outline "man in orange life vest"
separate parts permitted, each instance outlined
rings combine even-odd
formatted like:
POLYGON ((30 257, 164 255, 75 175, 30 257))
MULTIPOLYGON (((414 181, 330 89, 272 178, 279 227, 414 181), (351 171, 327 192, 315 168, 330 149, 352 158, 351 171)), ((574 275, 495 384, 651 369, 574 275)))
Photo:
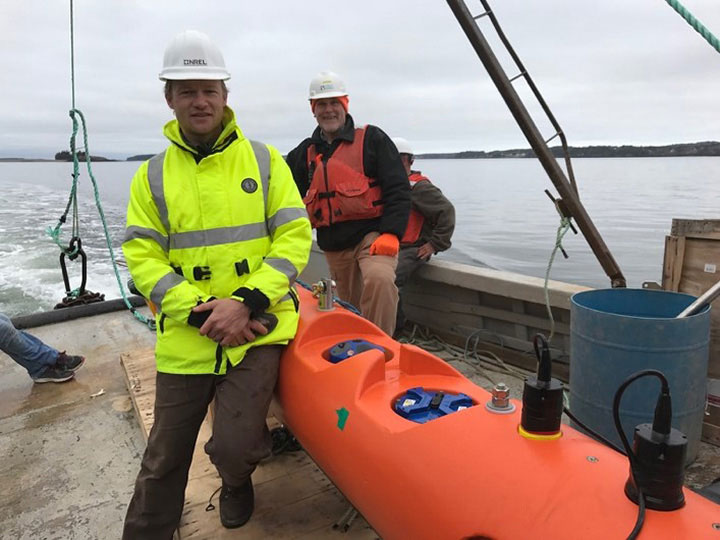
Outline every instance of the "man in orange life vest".
POLYGON ((394 144, 382 130, 372 124, 357 128, 348 112, 348 94, 341 78, 333 72, 322 72, 310 82, 310 105, 318 124, 311 137, 306 139, 288 154, 287 160, 306 206, 312 226, 317 229, 317 242, 325 253, 332 277, 336 281, 338 297, 360 308, 363 315, 390 335, 394 333, 398 295, 395 278, 399 240, 405 229, 410 209, 410 192, 406 174, 394 144))
POLYGON ((400 295, 397 312, 396 332, 402 329, 406 322, 402 308, 402 289, 414 272, 432 256, 438 252, 447 250, 451 245, 451 238, 455 225, 455 208, 439 188, 435 186, 419 171, 410 170, 414 160, 414 153, 407 140, 397 137, 392 139, 397 148, 406 171, 411 188, 411 212, 405 233, 401 239, 401 244, 396 272, 396 282, 400 295))

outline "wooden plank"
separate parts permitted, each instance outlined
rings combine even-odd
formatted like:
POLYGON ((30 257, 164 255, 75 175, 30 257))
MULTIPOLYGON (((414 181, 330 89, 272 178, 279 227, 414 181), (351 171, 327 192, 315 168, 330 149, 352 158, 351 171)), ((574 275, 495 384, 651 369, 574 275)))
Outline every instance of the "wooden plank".
POLYGON ((154 421, 153 413, 155 392, 155 372, 154 349, 150 348, 128 353, 121 354, 120 359, 127 388, 130 394, 132 403, 144 437, 147 441, 150 429, 154 421))
MULTIPOLYGON (((449 302, 439 297, 435 301, 427 302, 427 296, 421 297, 410 292, 404 297, 408 318, 434 328, 449 328, 453 325, 473 326, 484 327, 479 324, 482 319, 491 319, 512 324, 513 334, 503 335, 502 339, 519 339, 515 329, 517 325, 525 326, 524 337, 519 337, 524 343, 528 341, 527 335, 533 335, 535 330, 543 330, 549 332, 551 324, 548 318, 492 308, 480 305, 475 305, 464 303, 449 302)), ((553 312, 555 319, 555 334, 569 335, 570 327, 568 323, 559 322, 561 309, 554 307, 553 312)))
POLYGON ((683 273, 683 267, 685 258, 686 240, 684 237, 679 237, 676 246, 676 251, 674 265, 673 263, 671 286, 672 290, 679 291, 683 273))
POLYGON ((672 283, 673 279, 673 272, 676 256, 676 249, 678 237, 674 236, 665 236, 665 245, 663 261, 663 268, 661 285, 664 290, 673 291, 672 283))
MULTIPOLYGON (((444 261, 436 261, 432 260, 421 266, 416 273, 412 282, 418 284, 426 290, 433 290, 439 282, 466 289, 472 292, 486 292, 500 296, 541 304, 545 303, 544 279, 514 273, 444 261)), ((566 309, 570 309, 570 298, 574 293, 591 289, 587 287, 549 280, 548 285, 548 292, 551 306, 566 309)))
MULTIPOLYGON (((692 238, 687 238, 685 242, 685 248, 682 277, 678 285, 678 290, 697 296, 702 294, 720 280, 720 240, 692 238)), ((708 374, 711 378, 720 379, 720 300, 715 300, 712 304, 711 317, 710 352, 708 374)))
MULTIPOLYGON (((322 539, 337 538, 338 532, 331 527, 350 505, 331 482, 303 451, 276 456, 260 463, 253 475, 256 497, 256 509, 250 522, 242 528, 229 530, 224 528, 219 521, 218 494, 213 497, 214 511, 205 511, 211 495, 221 484, 221 479, 204 450, 204 445, 213 432, 210 411, 201 427, 190 468, 184 509, 179 529, 174 537, 179 540, 250 539, 276 540, 291 538, 322 539)), ((138 419, 146 439, 152 426, 155 391, 155 366, 153 349, 121 354, 121 361, 126 383, 138 419)), ((353 525, 343 536, 348 540, 377 540, 377 535, 360 515, 353 525)), ((275 418, 268 418, 268 426, 273 427, 279 425, 275 418)))
POLYGON ((702 430, 702 440, 720 447, 720 426, 715 426, 704 422, 702 430))
POLYGON ((705 422, 716 426, 720 427, 720 406, 709 403, 707 406, 705 413, 705 422))
POLYGON ((671 230, 671 234, 675 236, 685 236, 711 234, 716 233, 720 233, 720 220, 707 219, 703 220, 679 219, 676 218, 672 220, 671 230))
POLYGON ((663 265, 662 285, 663 289, 671 291, 678 291, 679 284, 682 276, 685 248, 685 237, 667 236, 665 244, 665 251, 663 265))
MULTIPOLYGON (((515 333, 514 337, 523 340, 528 340, 528 333, 527 324, 520 324, 515 324, 515 333)), ((512 311, 514 314, 525 315, 525 309, 524 311, 525 302, 518 300, 512 300, 512 311)))
MULTIPOLYGON (((672 219, 672 236, 666 238, 666 246, 663 267, 663 288, 699 296, 720 280, 720 220, 694 220, 672 219)), ((720 379, 720 301, 715 300, 711 313, 710 350, 708 368, 709 380, 720 379)), ((711 403, 708 407, 709 414, 705 417, 703 427, 703 440, 720 446, 720 408, 711 403)))
POLYGON ((685 235, 685 238, 706 239, 716 240, 720 240, 720 232, 712 232, 708 233, 700 233, 694 234, 692 233, 685 235))

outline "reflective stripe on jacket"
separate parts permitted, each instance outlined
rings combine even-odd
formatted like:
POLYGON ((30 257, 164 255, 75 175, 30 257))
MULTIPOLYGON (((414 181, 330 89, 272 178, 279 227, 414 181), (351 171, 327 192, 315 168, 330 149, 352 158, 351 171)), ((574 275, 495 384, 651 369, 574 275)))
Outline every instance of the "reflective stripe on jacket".
MULTIPOLYGON (((424 215, 414 208, 411 208, 407 226, 404 234, 400 242, 402 244, 413 244, 419 239, 425 220, 424 215)), ((412 170, 408 178, 412 190, 415 186, 417 182, 424 181, 430 182, 428 178, 424 176, 420 173, 412 170)))
POLYGON ((309 146, 307 152, 307 162, 309 175, 311 179, 309 187, 303 201, 306 205, 307 210, 312 226, 316 228, 328 226, 338 222, 377 218, 383 214, 382 193, 377 181, 365 175, 363 161, 363 150, 366 127, 355 129, 355 136, 352 142, 344 141, 339 145, 328 159, 324 159, 322 154, 317 154, 314 145, 309 146))
POLYGON ((225 373, 227 361, 236 366, 251 346, 285 343, 295 335, 298 319, 292 283, 307 263, 311 242, 311 230, 304 207, 290 172, 276 148, 247 140, 236 125, 233 111, 226 107, 223 131, 210 154, 202 157, 184 141, 176 120, 167 123, 164 132, 172 144, 165 151, 142 164, 132 181, 123 251, 136 287, 158 307, 156 357, 158 371, 169 373, 225 373), (270 333, 242 346, 221 348, 188 323, 192 308, 214 297, 243 299, 251 308, 276 314, 278 326, 270 333))

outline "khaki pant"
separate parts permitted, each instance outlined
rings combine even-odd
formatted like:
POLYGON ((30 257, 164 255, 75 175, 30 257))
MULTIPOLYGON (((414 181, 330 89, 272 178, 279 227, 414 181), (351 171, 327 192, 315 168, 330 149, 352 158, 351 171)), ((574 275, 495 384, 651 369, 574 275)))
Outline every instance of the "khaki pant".
POLYGON ((366 235, 360 243, 352 248, 340 251, 325 252, 332 279, 336 282, 338 298, 357 306, 363 315, 392 337, 395 328, 398 291, 395 282, 395 271, 397 263, 397 256, 393 257, 369 254, 369 247, 379 235, 376 231, 366 235))
POLYGON ((266 424, 266 417, 276 382, 282 346, 260 346, 250 349, 241 363, 229 369, 225 376, 209 375, 185 375, 158 373, 156 379, 156 395, 154 413, 154 422, 125 521, 123 535, 123 540, 169 540, 180 522, 189 470, 199 430, 211 401, 215 397, 215 410, 212 436, 205 446, 205 450, 225 483, 234 486, 240 486, 251 475, 259 461, 270 454, 271 440, 266 424))

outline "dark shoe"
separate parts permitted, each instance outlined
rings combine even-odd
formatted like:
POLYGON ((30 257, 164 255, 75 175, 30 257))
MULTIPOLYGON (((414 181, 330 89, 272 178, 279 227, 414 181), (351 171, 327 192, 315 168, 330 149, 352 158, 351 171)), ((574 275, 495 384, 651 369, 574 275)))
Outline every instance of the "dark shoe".
POLYGON ((73 371, 62 369, 56 365, 54 366, 50 366, 38 376, 31 379, 36 383, 40 383, 55 382, 55 383, 68 381, 74 377, 74 373, 73 371))
POLYGON ((84 363, 85 359, 83 356, 71 355, 67 355, 64 350, 63 352, 60 352, 58 358, 56 362, 56 366, 61 369, 73 372, 76 372, 84 363))
POLYGON ((271 455, 277 455, 287 452, 295 452, 303 449, 292 433, 285 426, 280 426, 272 429, 270 432, 272 443, 271 455))
POLYGON ((252 482, 249 477, 245 484, 235 487, 227 485, 223 482, 219 499, 221 524, 225 527, 230 529, 241 527, 249 521, 254 509, 254 492, 252 482))

